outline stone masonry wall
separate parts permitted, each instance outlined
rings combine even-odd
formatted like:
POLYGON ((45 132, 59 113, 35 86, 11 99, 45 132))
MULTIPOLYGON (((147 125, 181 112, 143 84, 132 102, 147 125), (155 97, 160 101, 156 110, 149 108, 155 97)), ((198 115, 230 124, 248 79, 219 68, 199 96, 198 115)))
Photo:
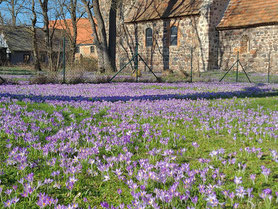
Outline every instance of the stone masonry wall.
MULTIPOLYGON (((139 48, 139 52, 148 63, 156 71, 161 71, 169 69, 175 71, 190 71, 191 47, 193 48, 193 71, 205 71, 214 69, 218 69, 219 43, 219 33, 216 28, 220 21, 228 4, 228 0, 204 0, 199 15, 177 18, 173 18, 170 20, 159 20, 137 23, 137 26, 133 24, 122 24, 118 31, 119 42, 118 47, 117 62, 119 67, 128 61, 128 56, 130 59, 135 47, 135 28, 137 27, 138 41, 140 45, 139 48), (167 47, 165 43, 165 36, 167 25, 171 27, 173 25, 178 26, 178 46, 171 46, 167 47), (145 47, 145 32, 148 27, 153 28, 154 39, 154 43, 152 47, 145 47)), ((121 15, 122 19, 118 21, 124 23, 124 19, 128 14, 127 10, 125 6, 121 15)), ((141 63, 140 67, 146 70, 145 66, 141 63)))
MULTIPOLYGON (((201 8, 200 15, 190 16, 178 18, 140 22, 136 24, 132 23, 124 23, 124 21, 127 16, 135 1, 134 0, 129 2, 128 1, 119 6, 118 11, 118 17, 117 22, 118 26, 117 31, 117 56, 116 60, 118 69, 131 58, 135 50, 135 40, 138 39, 139 45, 139 52, 149 65, 156 71, 162 72, 169 69, 175 71, 190 71, 191 47, 193 47, 193 71, 206 71, 212 69, 218 68, 219 44, 219 33, 216 29, 217 24, 219 23, 227 6, 229 0, 203 0, 203 4, 201 8), (167 28, 171 27, 173 25, 178 27, 178 46, 168 46, 165 40, 167 35, 167 28), (148 27, 153 29, 153 38, 154 42, 152 47, 145 47, 145 32, 148 27)), ((101 8, 106 24, 106 29, 108 29, 108 10, 111 0, 104 0, 102 3, 101 8)), ((139 66, 141 70, 147 70, 144 64, 141 61, 139 66)))
POLYGON ((226 30, 220 32, 221 49, 221 55, 219 61, 219 65, 223 69, 229 69, 236 60, 237 52, 238 50, 240 55, 240 60, 243 65, 248 72, 260 72, 267 73, 269 68, 271 73, 278 73, 278 26, 272 25, 274 26, 264 26, 252 28, 232 30, 226 30))
MULTIPOLYGON (((136 39, 138 39, 139 47, 139 53, 147 63, 155 72, 162 72, 163 70, 184 71, 190 71, 191 60, 191 47, 199 48, 199 41, 194 30, 192 18, 187 17, 183 18, 178 18, 170 20, 160 20, 145 22, 134 24, 125 24, 119 34, 119 41, 117 53, 117 62, 120 67, 131 58, 135 48, 136 39), (169 46, 166 42, 167 27, 168 28, 175 25, 178 29, 178 42, 177 46, 169 46), (153 32, 153 45, 146 47, 145 33, 147 28, 152 28, 153 32)), ((200 59, 198 50, 194 50, 193 66, 193 70, 198 71, 202 70, 200 59)), ((148 70, 144 64, 140 61, 139 66, 140 70, 146 71, 148 70)), ((198 24, 198 17, 194 17, 197 24, 198 24)))
POLYGON ((229 1, 230 0, 214 0, 209 4, 208 19, 208 35, 207 33, 209 44, 208 42, 209 50, 208 55, 209 53, 208 62, 208 70, 214 70, 219 69, 218 61, 219 57, 220 41, 219 32, 216 28, 216 27, 220 22, 228 5, 229 1))

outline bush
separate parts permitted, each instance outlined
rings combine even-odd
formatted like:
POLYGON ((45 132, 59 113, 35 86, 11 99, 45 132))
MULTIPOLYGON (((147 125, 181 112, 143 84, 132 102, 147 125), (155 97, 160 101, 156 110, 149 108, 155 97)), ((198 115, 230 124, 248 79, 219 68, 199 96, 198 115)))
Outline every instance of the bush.
POLYGON ((30 84, 42 84, 55 83, 59 83, 59 81, 58 77, 57 72, 49 72, 46 74, 39 74, 30 79, 30 84))
POLYGON ((72 67, 70 68, 75 69, 80 69, 78 70, 82 69, 83 71, 92 72, 97 72, 98 70, 98 63, 97 59, 93 58, 81 58, 80 60, 76 61, 72 67))
POLYGON ((73 70, 68 70, 66 74, 66 83, 70 84, 74 84, 83 83, 85 82, 84 75, 85 72, 81 69, 75 69, 73 70))
POLYGON ((101 76, 97 76, 93 79, 88 82, 99 84, 97 83, 106 83, 110 82, 111 77, 109 76, 103 75, 101 76))

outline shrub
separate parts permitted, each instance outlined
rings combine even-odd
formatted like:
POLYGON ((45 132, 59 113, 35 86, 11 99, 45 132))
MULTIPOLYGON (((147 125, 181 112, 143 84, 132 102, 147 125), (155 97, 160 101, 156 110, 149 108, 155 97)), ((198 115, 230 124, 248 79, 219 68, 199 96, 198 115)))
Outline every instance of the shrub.
POLYGON ((80 69, 78 70, 82 69, 83 71, 92 72, 97 72, 98 70, 98 63, 97 59, 93 58, 82 58, 79 60, 77 60, 71 68, 72 69, 80 69))
POLYGON ((46 74, 39 74, 31 78, 30 83, 31 84, 42 84, 55 83, 59 83, 59 81, 58 77, 57 72, 49 72, 46 74))

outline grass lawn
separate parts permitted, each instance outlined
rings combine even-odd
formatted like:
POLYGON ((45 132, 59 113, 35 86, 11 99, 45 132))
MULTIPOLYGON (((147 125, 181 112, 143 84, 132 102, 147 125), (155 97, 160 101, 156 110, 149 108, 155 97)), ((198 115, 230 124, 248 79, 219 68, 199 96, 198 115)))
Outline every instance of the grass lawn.
MULTIPOLYGON (((0 154, 0 176, 1 200, 0 207, 23 208, 110 208, 193 208, 278 208, 278 102, 278 96, 257 98, 203 99, 192 100, 186 99, 115 101, 61 101, 57 99, 35 102, 27 98, 22 100, 1 96, 0 101, 0 145, 2 150, 0 154)), ((136 95, 143 91, 146 95, 163 91, 188 91, 196 90, 210 91, 202 85, 190 88, 186 85, 145 85, 129 84, 128 89, 136 95)), ((83 95, 89 94, 89 88, 102 89, 105 96, 107 89, 116 95, 125 91, 116 85, 68 86, 72 90, 69 94, 78 90, 83 95)), ((44 89, 37 94, 66 94, 66 89, 54 90, 57 86, 37 86, 36 89, 44 89)), ((27 86, 15 92, 31 92, 27 86)), ((218 84, 210 89, 222 91, 218 84)), ((7 92, 13 93, 12 87, 7 87, 7 92)))

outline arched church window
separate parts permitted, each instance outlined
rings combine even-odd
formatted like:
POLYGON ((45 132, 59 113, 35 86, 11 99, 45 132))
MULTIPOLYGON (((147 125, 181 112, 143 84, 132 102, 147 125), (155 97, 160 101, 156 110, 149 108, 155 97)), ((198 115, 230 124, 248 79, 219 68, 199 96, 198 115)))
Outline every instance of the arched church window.
POLYGON ((151 28, 147 28, 146 31, 146 46, 148 47, 153 45, 153 32, 151 28))
POLYGON ((176 26, 172 26, 170 32, 170 45, 173 46, 177 46, 178 40, 178 28, 176 26))

